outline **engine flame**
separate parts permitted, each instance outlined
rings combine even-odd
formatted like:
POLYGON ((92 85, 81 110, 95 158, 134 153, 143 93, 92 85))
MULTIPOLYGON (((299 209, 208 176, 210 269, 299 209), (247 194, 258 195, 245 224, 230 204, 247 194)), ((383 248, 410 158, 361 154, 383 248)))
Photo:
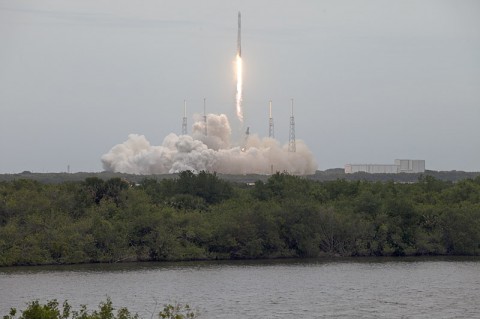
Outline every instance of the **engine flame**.
POLYGON ((237 82, 236 103, 236 112, 238 120, 243 123, 243 119, 242 100, 243 80, 242 67, 242 60, 241 55, 237 54, 235 63, 236 77, 237 82))

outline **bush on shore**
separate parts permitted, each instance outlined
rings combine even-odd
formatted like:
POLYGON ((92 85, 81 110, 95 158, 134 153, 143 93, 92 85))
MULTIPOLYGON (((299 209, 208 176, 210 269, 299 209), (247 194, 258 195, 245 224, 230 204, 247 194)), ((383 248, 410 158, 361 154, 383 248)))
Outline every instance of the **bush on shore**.
MULTIPOLYGON (((107 300, 100 303, 97 310, 89 311, 86 306, 81 306, 78 311, 73 310, 68 301, 64 301, 61 307, 57 300, 51 300, 44 304, 42 304, 37 300, 28 303, 27 308, 19 313, 17 318, 17 310, 14 308, 11 309, 8 315, 3 316, 3 319, 142 319, 136 314, 131 314, 127 308, 119 308, 116 312, 109 297, 107 300)), ((197 318, 198 314, 190 308, 189 304, 165 304, 163 310, 158 313, 158 318, 167 319, 190 319, 197 318)))

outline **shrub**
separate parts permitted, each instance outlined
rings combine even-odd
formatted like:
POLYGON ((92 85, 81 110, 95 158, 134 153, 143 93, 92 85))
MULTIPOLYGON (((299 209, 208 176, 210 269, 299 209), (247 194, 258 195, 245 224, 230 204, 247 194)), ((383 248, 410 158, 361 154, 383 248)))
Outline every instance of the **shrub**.
MULTIPOLYGON (((85 305, 81 306, 79 311, 72 311, 71 307, 67 301, 64 302, 60 310, 58 300, 53 300, 49 301, 45 304, 41 304, 38 300, 33 301, 27 304, 27 308, 21 312, 21 316, 17 317, 17 310, 14 308, 11 309, 8 315, 3 316, 3 319, 140 319, 137 314, 131 314, 127 308, 120 308, 116 313, 111 301, 108 297, 105 302, 100 303, 98 311, 89 311, 85 305)), ((164 309, 157 316, 163 319, 190 319, 197 318, 197 314, 192 310, 188 304, 184 305, 175 303, 175 305, 168 304, 164 305, 164 309)))

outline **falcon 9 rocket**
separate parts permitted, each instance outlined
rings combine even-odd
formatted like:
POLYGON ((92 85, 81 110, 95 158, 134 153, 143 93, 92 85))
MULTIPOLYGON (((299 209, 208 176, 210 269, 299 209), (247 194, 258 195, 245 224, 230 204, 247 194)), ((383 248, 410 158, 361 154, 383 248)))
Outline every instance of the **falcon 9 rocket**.
POLYGON ((235 97, 236 106, 235 104, 237 117, 239 121, 243 123, 243 118, 242 101, 243 79, 242 69, 241 46, 241 14, 242 13, 238 12, 238 24, 237 47, 237 53, 235 62, 236 78, 237 81, 236 86, 236 99, 235 97))
POLYGON ((242 13, 238 12, 238 28, 237 45, 237 53, 241 58, 241 14, 242 13))

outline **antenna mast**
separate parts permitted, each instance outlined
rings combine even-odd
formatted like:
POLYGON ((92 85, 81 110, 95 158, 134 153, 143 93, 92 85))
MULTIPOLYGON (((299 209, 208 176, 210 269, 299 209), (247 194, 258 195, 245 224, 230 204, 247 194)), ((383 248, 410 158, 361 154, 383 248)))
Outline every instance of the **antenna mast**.
POLYGON ((187 129, 187 122, 186 105, 186 100, 184 100, 184 114, 182 124, 182 135, 186 135, 188 134, 187 129))
POLYGON ((296 152, 295 132, 295 123, 293 111, 293 99, 291 99, 291 114, 290 121, 289 140, 289 144, 288 151, 291 152, 296 152))

